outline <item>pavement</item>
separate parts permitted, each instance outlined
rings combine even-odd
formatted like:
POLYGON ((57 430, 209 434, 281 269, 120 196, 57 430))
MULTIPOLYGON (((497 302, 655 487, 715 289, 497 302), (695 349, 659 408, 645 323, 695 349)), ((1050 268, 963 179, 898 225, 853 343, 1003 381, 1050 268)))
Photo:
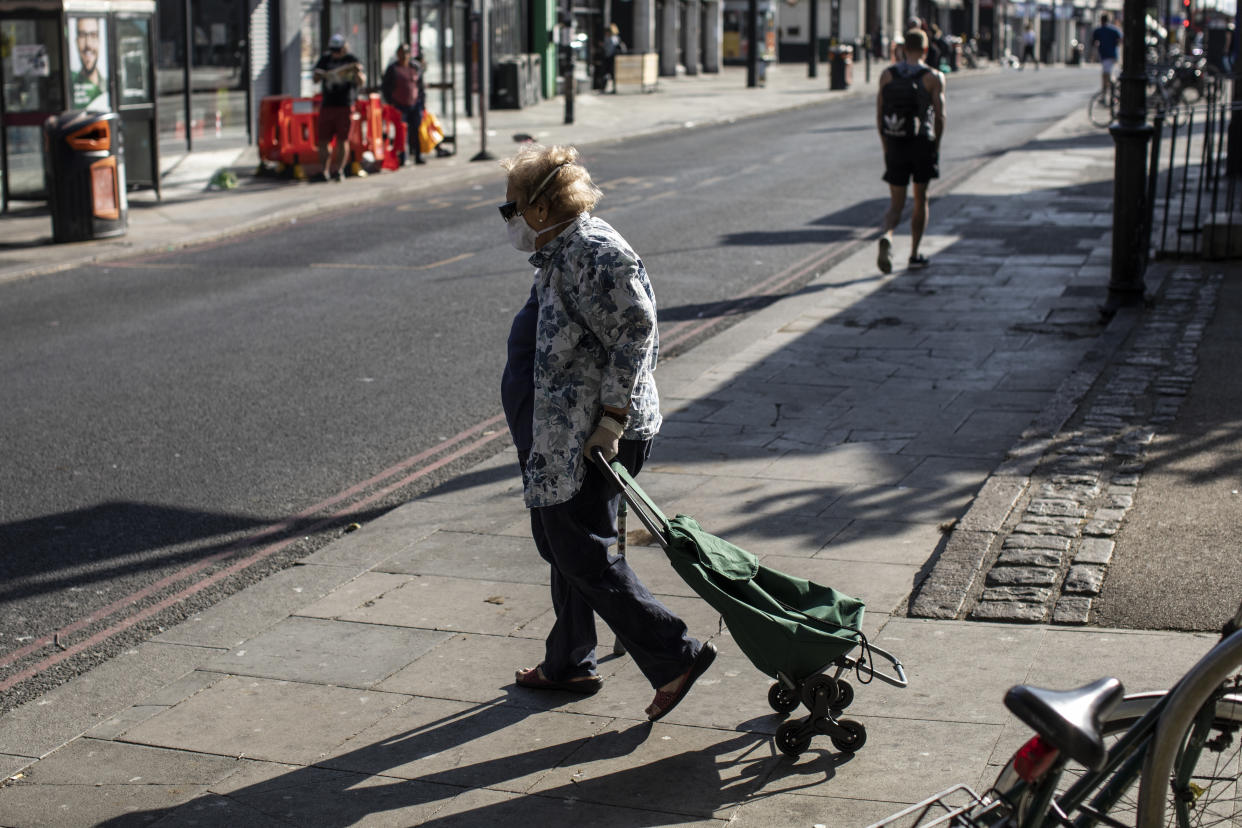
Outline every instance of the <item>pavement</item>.
MULTIPOLYGON (((644 581, 721 653, 681 706, 655 725, 642 715, 652 691, 628 657, 603 657, 604 690, 588 698, 516 688, 513 669, 538 662, 551 620, 546 571, 532 546, 512 451, 338 539, 323 549, 0 719, 0 826, 152 825, 475 826, 520 820, 547 825, 862 826, 959 781, 984 788, 1026 733, 1001 706, 1003 691, 1021 681, 1062 689, 1114 674, 1132 691, 1165 688, 1211 646, 1205 624, 1175 606, 1211 588, 1236 601, 1236 561, 1238 454, 1236 355, 1241 292, 1233 262, 1155 262, 1146 275, 1151 304, 1102 319, 1110 256, 1112 143, 1075 112, 1022 147, 986 162, 934 193, 925 271, 878 274, 870 239, 829 261, 817 253, 796 267, 816 274, 805 287, 782 296, 658 370, 667 423, 639 482, 668 511, 694 515, 706 528, 758 554, 766 565, 830 585, 867 602, 866 636, 904 663, 908 688, 850 675, 856 696, 846 714, 867 726, 867 743, 851 755, 818 736, 797 760, 775 750, 771 736, 783 720, 765 700, 770 680, 749 664, 717 617, 674 573, 644 533, 632 530, 627 556, 644 581), (1133 606, 1180 590, 1161 629, 1141 629, 1133 606)), ((76 262, 190 243, 301 215, 330 186, 362 202, 472 176, 501 178, 493 164, 471 165, 459 156, 373 180, 210 194, 136 210, 127 241, 20 251, 40 261, 4 262, 4 278, 21 278, 76 262)), ((630 130, 684 128, 697 118, 762 116, 838 94, 794 67, 777 67, 764 90, 745 90, 738 76, 665 79, 655 94, 580 97, 583 127, 562 128, 549 105, 496 117, 496 132, 525 131, 545 141, 619 140, 630 130)))

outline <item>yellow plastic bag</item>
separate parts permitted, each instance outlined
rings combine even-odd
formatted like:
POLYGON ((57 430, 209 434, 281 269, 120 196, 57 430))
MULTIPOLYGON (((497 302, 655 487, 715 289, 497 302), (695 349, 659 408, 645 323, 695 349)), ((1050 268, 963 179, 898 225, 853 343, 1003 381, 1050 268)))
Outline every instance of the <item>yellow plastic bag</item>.
POLYGON ((420 152, 425 154, 433 152, 443 139, 444 135, 441 125, 437 117, 425 109, 419 127, 419 136, 420 152))

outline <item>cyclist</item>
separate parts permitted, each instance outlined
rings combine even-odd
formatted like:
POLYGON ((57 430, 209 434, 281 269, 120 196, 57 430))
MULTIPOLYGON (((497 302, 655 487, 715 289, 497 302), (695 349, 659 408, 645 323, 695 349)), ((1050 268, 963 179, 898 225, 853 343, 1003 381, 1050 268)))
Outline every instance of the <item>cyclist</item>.
POLYGON ((1110 22, 1110 17, 1108 13, 1102 13, 1100 19, 1100 26, 1095 29, 1092 35, 1093 48, 1097 51, 1101 63, 1102 79, 1102 92, 1107 95, 1111 86, 1113 70, 1119 57, 1119 49, 1123 39, 1122 31, 1110 22))

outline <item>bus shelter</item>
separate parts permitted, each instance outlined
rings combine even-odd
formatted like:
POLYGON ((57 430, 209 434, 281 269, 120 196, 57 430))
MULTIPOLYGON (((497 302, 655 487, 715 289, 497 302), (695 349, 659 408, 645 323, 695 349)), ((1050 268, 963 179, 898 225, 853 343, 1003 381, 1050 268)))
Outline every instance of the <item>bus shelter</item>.
POLYGON ((12 201, 46 200, 43 155, 43 125, 50 116, 73 110, 118 113, 123 129, 122 155, 127 186, 159 188, 159 174, 154 62, 154 30, 155 0, 0 0, 0 209, 7 211, 12 201))

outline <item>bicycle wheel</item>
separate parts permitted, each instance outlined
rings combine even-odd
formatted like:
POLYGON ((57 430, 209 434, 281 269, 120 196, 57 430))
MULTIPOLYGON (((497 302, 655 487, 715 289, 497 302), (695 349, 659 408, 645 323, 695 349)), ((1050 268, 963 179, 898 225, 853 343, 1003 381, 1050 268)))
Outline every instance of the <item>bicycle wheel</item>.
POLYGON ((1242 824, 1242 793, 1238 782, 1242 767, 1242 633, 1236 633, 1218 644, 1182 681, 1170 697, 1153 742, 1147 751, 1139 793, 1139 827, 1232 825, 1242 824))
POLYGON ((1088 116, 1091 123, 1097 127, 1106 128, 1114 121, 1115 97, 1107 92, 1100 92, 1091 98, 1088 105, 1088 116))

